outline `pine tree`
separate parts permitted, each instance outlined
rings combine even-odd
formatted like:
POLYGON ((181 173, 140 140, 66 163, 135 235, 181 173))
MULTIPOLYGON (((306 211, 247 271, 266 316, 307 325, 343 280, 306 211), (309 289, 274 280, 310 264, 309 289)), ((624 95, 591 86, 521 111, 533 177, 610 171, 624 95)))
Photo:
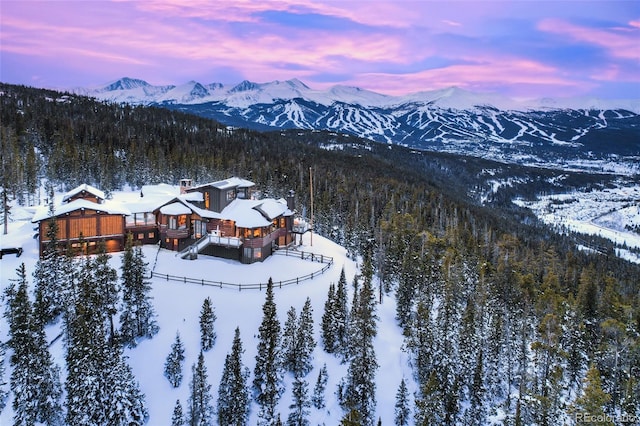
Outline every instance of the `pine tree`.
POLYGON ((214 323, 216 318, 210 297, 206 297, 201 308, 200 319, 201 347, 203 351, 208 351, 214 346, 216 339, 216 334, 214 328, 214 323))
POLYGON ((287 419, 287 425, 292 426, 307 426, 310 424, 308 418, 310 412, 309 409, 311 405, 308 394, 308 383, 302 378, 296 376, 293 383, 293 403, 288 407, 292 410, 287 419))
POLYGON ((406 426, 409 424, 410 416, 410 407, 409 394, 404 378, 403 378, 400 383, 398 390, 396 394, 395 413, 394 420, 396 426, 406 426))
POLYGON ((282 344, 283 366, 287 371, 294 372, 296 365, 297 354, 296 353, 296 336, 298 324, 297 323, 298 320, 295 308, 292 305, 287 312, 287 318, 284 325, 282 336, 282 344))
POLYGON ((57 220, 55 217, 53 189, 48 187, 49 195, 49 214, 51 217, 47 223, 46 237, 47 241, 43 250, 42 256, 38 260, 36 264, 34 273, 35 297, 35 307, 36 315, 40 317, 45 324, 52 323, 63 312, 65 284, 68 278, 64 273, 63 266, 64 259, 60 255, 58 247, 59 243, 58 237, 59 227, 57 220))
POLYGON ((304 377, 313 369, 313 353, 316 343, 314 338, 312 310, 311 301, 307 298, 301 311, 296 332, 295 345, 295 362, 293 371, 295 376, 304 377))
POLYGON ((184 421, 183 409, 179 399, 178 399, 175 404, 172 416, 171 425, 172 426, 183 426, 185 419, 184 421))
POLYGON ((266 291, 266 298, 263 308, 263 318, 259 328, 257 353, 253 384, 257 402, 260 407, 259 418, 259 423, 267 425, 272 423, 275 419, 275 411, 277 403, 283 392, 283 378, 282 355, 280 351, 281 328, 277 315, 273 294, 273 282, 269 279, 266 291))
POLYGON ((333 325, 336 342, 337 351, 346 357, 348 344, 348 317, 347 284, 344 268, 342 268, 340 277, 336 288, 333 319, 333 325))
POLYGON ((320 369, 316 383, 314 387, 314 390, 312 398, 312 402, 314 407, 319 410, 325 408, 326 405, 325 400, 325 391, 328 380, 328 374, 326 364, 323 364, 323 367, 320 369))
POLYGON ((151 289, 150 283, 145 279, 146 265, 142 252, 139 247, 134 249, 132 243, 132 237, 129 233, 122 259, 122 269, 123 305, 120 319, 121 329, 120 334, 123 344, 134 348, 137 344, 137 339, 143 337, 150 338, 158 332, 158 328, 155 318, 155 314, 149 294, 151 289))
POLYGON ((8 395, 8 390, 6 390, 5 385, 8 383, 4 381, 5 363, 4 365, 6 353, 4 344, 0 344, 0 411, 1 413, 6 404, 6 399, 8 395))
POLYGON ((226 355, 222 376, 218 390, 217 411, 218 424, 221 426, 239 426, 246 425, 249 415, 250 404, 249 397, 248 384, 249 370, 243 366, 241 357, 243 352, 242 343, 240 337, 240 330, 236 327, 231 353, 226 355))
POLYGON ((165 363, 164 375, 169 381, 173 387, 179 387, 183 377, 182 368, 185 357, 184 352, 184 348, 178 331, 176 335, 174 342, 171 346, 171 351, 167 357, 165 363))
POLYGON ((77 288, 72 313, 65 316, 65 321, 73 322, 65 326, 68 331, 66 360, 68 373, 65 385, 67 391, 66 404, 67 409, 66 424, 105 424, 121 426, 132 426, 146 423, 148 416, 143 395, 140 391, 139 386, 126 362, 120 346, 109 343, 105 326, 107 312, 98 308, 104 305, 104 298, 100 288, 96 285, 93 273, 93 264, 89 259, 85 259, 83 268, 78 272, 77 288))
POLYGON ((18 279, 6 290, 7 304, 7 310, 5 314, 9 327, 9 346, 13 351, 11 358, 12 371, 10 379, 10 388, 14 395, 13 403, 14 417, 14 424, 33 424, 37 422, 53 425, 60 423, 62 410, 60 404, 62 390, 59 377, 60 373, 59 368, 55 365, 49 352, 43 323, 34 314, 31 302, 28 295, 28 286, 25 267, 23 262, 17 270, 18 279))
POLYGON ((92 272, 94 277, 94 281, 99 290, 98 294, 99 298, 96 308, 99 315, 103 315, 108 320, 108 336, 110 342, 114 342, 116 335, 113 317, 117 312, 117 308, 119 297, 119 289, 117 281, 117 271, 108 264, 112 256, 106 253, 106 247, 103 241, 98 245, 98 253, 93 261, 92 272))
POLYGON ((115 345, 108 345, 109 355, 104 361, 103 369, 104 373, 104 388, 105 392, 103 397, 102 406, 105 411, 105 417, 107 424, 115 426, 141 426, 147 422, 149 416, 145 404, 145 398, 141 391, 130 367, 126 362, 122 353, 122 347, 115 345))
POLYGON ((605 415, 605 408, 611 399, 610 395, 603 391, 602 387, 602 383, 599 371, 595 365, 591 365, 586 374, 584 381, 583 393, 580 397, 576 399, 571 409, 575 414, 577 420, 582 420, 586 423, 591 423, 598 426, 613 425, 611 418, 605 415), (589 416, 588 421, 584 416, 589 416))
POLYGON ((213 411, 211 390, 211 386, 208 382, 207 370, 205 365, 203 352, 201 351, 198 358, 198 362, 192 366, 192 379, 190 385, 190 392, 188 402, 188 424, 192 426, 200 426, 211 425, 213 422, 213 411))
POLYGON ((327 300, 324 306, 324 312, 322 318, 322 324, 321 329, 323 346, 325 351, 328 353, 332 353, 336 352, 338 345, 335 326, 336 299, 335 292, 335 285, 331 283, 328 290, 327 300))
POLYGON ((343 382, 341 400, 341 405, 348 410, 355 410, 360 414, 365 425, 373 424, 373 417, 376 405, 375 388, 375 373, 378 367, 373 341, 377 333, 374 292, 370 273, 365 273, 370 269, 366 266, 368 262, 365 258, 363 269, 365 271, 364 280, 358 296, 354 296, 354 304, 351 311, 349 326, 349 339, 350 343, 349 354, 349 365, 346 377, 343 382))

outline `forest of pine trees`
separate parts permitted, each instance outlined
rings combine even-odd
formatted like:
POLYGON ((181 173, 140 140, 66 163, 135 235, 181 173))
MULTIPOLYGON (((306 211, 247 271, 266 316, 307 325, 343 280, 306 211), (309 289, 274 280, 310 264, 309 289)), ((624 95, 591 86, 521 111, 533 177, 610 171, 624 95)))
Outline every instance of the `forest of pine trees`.
MULTIPOLYGON (((289 188, 296 191, 301 208, 308 206, 309 169, 311 165, 315 190, 316 231, 346 247, 350 255, 365 260, 350 288, 345 276, 328 290, 318 344, 346 364, 349 370, 337 390, 344 410, 343 424, 376 424, 376 396, 372 391, 377 365, 371 342, 376 334, 376 302, 393 296, 418 392, 408 395, 404 378, 390 386, 397 391, 395 424, 482 424, 502 412, 506 424, 549 425, 570 422, 579 410, 621 416, 640 416, 640 268, 609 253, 597 254, 576 250, 571 236, 558 236, 515 207, 496 208, 480 206, 467 198, 444 165, 447 160, 434 154, 409 161, 401 149, 356 157, 349 150, 330 152, 316 147, 312 138, 328 137, 323 132, 301 140, 275 133, 259 133, 241 130, 227 131, 216 122, 160 109, 113 105, 70 95, 2 84, 0 88, 0 128, 3 213, 10 215, 5 201, 29 204, 48 195, 39 193, 43 179, 60 190, 88 182, 108 191, 160 182, 174 183, 185 175, 202 182, 239 174, 258 183, 267 195, 282 196, 289 188)), ((47 247, 33 272, 18 270, 16 281, 5 296, 11 348, 9 390, 22 395, 25 375, 37 370, 38 393, 47 393, 46 398, 34 398, 14 408, 17 423, 35 421, 54 425, 65 416, 68 424, 143 424, 148 416, 140 390, 121 352, 158 332, 154 310, 146 296, 145 262, 134 246, 125 250, 119 282, 103 258, 60 256, 47 247), (68 373, 63 386, 42 341, 42 326, 63 319, 68 373), (32 272, 36 298, 32 302, 20 288, 32 272), (15 350, 31 353, 38 364, 22 365, 15 350), (99 402, 92 410, 81 409, 86 398, 99 402), (67 391, 66 401, 60 401, 62 385, 67 391)), ((283 417, 291 424, 304 424, 309 406, 322 407, 325 395, 337 389, 325 389, 326 373, 308 384, 309 359, 303 354, 317 342, 306 341, 304 348, 291 349, 313 325, 293 308, 281 330, 272 291, 267 288, 252 387, 243 360, 239 329, 225 364, 216 405, 200 393, 208 390, 206 366, 198 362, 191 371, 192 395, 184 407, 177 401, 173 424, 204 418, 223 424, 246 424, 251 399, 259 405, 261 423, 270 424, 283 417), (289 413, 276 413, 285 370, 295 375, 295 387, 289 413)), ((215 341, 211 318, 203 305, 203 350, 215 341)), ((171 383, 178 381, 179 360, 171 355, 171 383)), ((0 373, 0 405, 7 391, 0 373)))

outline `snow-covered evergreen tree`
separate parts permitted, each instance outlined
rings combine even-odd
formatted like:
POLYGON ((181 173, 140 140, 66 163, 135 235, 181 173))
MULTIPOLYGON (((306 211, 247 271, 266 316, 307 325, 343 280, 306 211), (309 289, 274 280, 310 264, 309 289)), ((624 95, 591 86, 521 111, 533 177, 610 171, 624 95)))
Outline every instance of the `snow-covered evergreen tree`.
POLYGON ((298 323, 297 313, 295 307, 291 306, 287 313, 287 318, 284 325, 282 336, 282 344, 283 366, 287 371, 294 372, 297 357, 296 350, 296 338, 298 323))
POLYGON ((143 395, 135 378, 123 355, 121 347, 113 342, 108 342, 106 323, 107 311, 99 308, 104 305, 104 299, 93 275, 93 263, 88 259, 84 259, 82 269, 78 272, 77 292, 72 314, 65 316, 65 320, 73 323, 65 326, 69 333, 66 342, 67 351, 66 360, 68 373, 65 385, 67 391, 66 400, 67 413, 66 424, 142 425, 147 421, 148 416, 143 395))
POLYGON ((326 364, 323 364, 319 372, 316 383, 314 389, 312 398, 312 402, 314 407, 319 410, 325 408, 326 404, 325 399, 325 393, 326 387, 328 380, 328 374, 326 364))
POLYGON ((353 298, 354 304, 351 310, 349 326, 349 364, 347 375, 343 380, 340 395, 340 404, 349 412, 354 409, 361 415, 363 424, 368 425, 373 424, 376 405, 375 386, 375 375, 378 365, 373 341, 377 333, 374 292, 372 282, 372 277, 367 258, 363 265, 363 282, 358 296, 353 298))
POLYGON ((179 399, 177 399, 174 408, 171 421, 171 426, 184 426, 184 421, 185 421, 184 417, 183 410, 181 403, 179 399))
POLYGON ((338 346, 335 325, 336 298, 335 295, 335 286, 332 282, 329 286, 327 298, 324 307, 324 312, 322 317, 321 332, 321 336, 324 350, 328 353, 335 353, 338 346))
POLYGON ((200 351, 197 364, 192 365, 192 378, 189 389, 188 407, 187 424, 194 426, 204 426, 212 425, 214 420, 214 414, 212 402, 211 386, 208 382, 208 378, 207 369, 204 363, 204 356, 202 351, 200 351))
POLYGON ((52 217, 47 221, 46 236, 47 240, 42 255, 36 263, 35 270, 33 275, 35 288, 35 304, 34 308, 37 314, 45 324, 53 322, 63 311, 64 306, 64 292, 68 277, 64 275, 63 265, 64 259, 60 256, 58 246, 59 242, 58 238, 59 226, 54 214, 53 188, 49 188, 49 215, 52 217))
POLYGON ((6 404, 6 399, 8 395, 8 391, 6 386, 9 382, 5 382, 5 360, 6 352, 4 344, 0 343, 0 411, 1 413, 6 404))
POLYGON ((60 403, 62 392, 59 367, 54 364, 48 349, 48 345, 44 331, 44 324, 34 313, 28 294, 28 286, 25 266, 23 262, 17 270, 18 277, 6 291, 7 303, 6 317, 9 325, 9 346, 13 351, 11 358, 12 371, 10 379, 10 387, 13 394, 14 425, 29 425, 37 422, 49 425, 56 425, 60 423, 62 411, 60 403))
POLYGON ((119 426, 141 426, 147 422, 149 416, 146 407, 144 394, 140 391, 138 382, 136 380, 130 367, 123 356, 121 347, 116 345, 109 345, 110 354, 104 361, 105 382, 104 389, 104 400, 101 405, 105 411, 105 418, 108 425, 119 426))
POLYGON ((106 253, 106 248, 104 242, 100 242, 98 248, 98 253, 93 260, 92 272, 94 277, 94 282, 99 290, 98 294, 99 298, 97 308, 101 311, 100 315, 104 315, 108 323, 108 339, 113 342, 115 338, 116 333, 113 316, 117 313, 117 309, 119 298, 119 291, 117 271, 111 267, 109 263, 111 256, 106 253))
POLYGON ((398 390, 396 394, 396 398, 394 414, 394 420, 396 426, 406 426, 409 424, 411 411, 410 407, 409 394, 404 377, 400 383, 398 390))
POLYGON ((347 291, 347 283, 344 268, 342 268, 335 293, 335 297, 333 319, 333 325, 335 336, 337 351, 342 354, 344 359, 346 360, 348 343, 348 316, 349 312, 348 308, 347 291))
POLYGON ((310 411, 311 401, 309 400, 308 389, 308 383, 304 378, 296 376, 293 383, 292 394, 293 392, 293 399, 292 403, 289 407, 291 411, 287 419, 287 426, 307 426, 310 424, 308 418, 310 411))
POLYGON ((122 271, 123 305, 120 320, 121 327, 120 332, 122 343, 130 347, 136 347, 138 338, 150 338, 158 332, 158 326, 155 320, 156 315, 149 295, 151 287, 145 276, 147 265, 144 261, 144 255, 139 247, 133 248, 131 235, 129 234, 122 258, 122 271))
POLYGON ((210 297, 206 297, 204 301, 201 310, 199 324, 200 322, 201 344, 202 351, 208 351, 214 346, 216 339, 216 333, 214 329, 214 324, 216 317, 210 297))
POLYGON ((316 343, 314 337, 312 310, 311 302, 308 296, 301 311, 296 332, 295 345, 295 360, 293 372, 297 377, 305 377, 313 368, 313 353, 316 343))
POLYGON ((218 390, 217 411, 218 424, 221 426, 239 426, 246 425, 249 416, 250 402, 249 397, 248 382, 249 372, 248 368, 244 367, 241 359, 243 351, 239 328, 236 328, 233 341, 231 353, 226 355, 222 376, 218 390))
POLYGON ((253 383, 256 401, 260 407, 259 416, 259 424, 264 425, 270 425, 276 418, 276 406, 284 390, 283 383, 282 355, 280 351, 281 329, 277 314, 273 293, 273 283, 270 277, 266 291, 266 299, 263 305, 263 318, 259 328, 258 341, 258 348, 253 383))
POLYGON ((173 387, 179 387, 182 382, 183 376, 182 370, 185 357, 184 352, 184 347, 180 338, 179 332, 176 332, 175 340, 171 346, 171 351, 167 357, 165 363, 164 374, 173 387))

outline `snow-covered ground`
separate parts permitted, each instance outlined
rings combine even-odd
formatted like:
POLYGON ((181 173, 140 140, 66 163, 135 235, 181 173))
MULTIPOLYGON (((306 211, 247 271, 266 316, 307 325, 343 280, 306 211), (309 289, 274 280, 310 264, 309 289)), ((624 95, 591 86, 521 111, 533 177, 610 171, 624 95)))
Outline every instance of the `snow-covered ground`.
POLYGON ((640 229, 640 185, 621 182, 614 188, 609 188, 587 192, 575 192, 542 196, 535 201, 513 200, 517 205, 529 208, 544 222, 553 226, 559 231, 568 230, 601 237, 611 240, 616 244, 616 253, 620 256, 633 262, 640 263, 640 234, 630 229, 640 229), (636 249, 635 253, 627 249, 636 249))
MULTIPOLYGON (((239 326, 244 349, 243 363, 253 372, 257 350, 257 338, 265 295, 263 290, 237 290, 189 284, 154 278, 152 282, 152 295, 160 331, 153 339, 143 341, 135 348, 125 352, 145 395, 150 417, 148 425, 169 425, 177 398, 186 411, 191 367, 197 360, 200 348, 199 315, 203 301, 207 296, 211 297, 217 318, 215 325, 217 339, 214 348, 204 354, 215 403, 225 357, 230 351, 235 328, 239 326), (176 333, 180 333, 185 348, 184 378, 180 388, 172 388, 163 374, 165 360, 176 333)), ((293 305, 299 313, 307 297, 312 301, 315 338, 318 344, 314 353, 315 368, 307 377, 311 394, 320 368, 325 362, 330 376, 325 394, 327 407, 321 411, 311 407, 310 425, 337 425, 344 414, 336 399, 337 384, 346 373, 347 367, 321 349, 320 326, 329 284, 337 283, 341 269, 345 269, 350 290, 353 277, 358 271, 358 264, 346 257, 345 249, 318 235, 313 235, 313 247, 307 232, 299 249, 334 257, 334 265, 323 274, 299 284, 273 289, 281 325, 285 323, 287 310, 293 305)), ((158 250, 157 246, 144 246, 143 251, 150 268, 155 264, 156 272, 213 280, 236 282, 266 282, 270 276, 277 281, 305 275, 320 268, 322 264, 289 257, 274 255, 260 263, 246 265, 227 260, 201 256, 196 260, 183 260, 170 251, 158 250)), ((412 394, 415 389, 406 353, 402 351, 402 333, 395 320, 395 300, 386 296, 378 308, 378 334, 375 344, 379 367, 377 374, 377 414, 384 424, 393 424, 395 396, 400 381, 404 377, 412 394)), ((38 257, 37 240, 33 239, 33 226, 27 210, 20 220, 10 224, 8 236, 2 235, 2 242, 23 247, 24 253, 18 258, 14 255, 6 255, 0 262, 0 290, 4 290, 14 277, 16 268, 24 261, 30 278, 38 257)), ((292 374, 287 374, 285 380, 286 390, 278 407, 282 420, 286 422, 291 402, 292 374)), ((60 338, 49 349, 65 375, 63 342, 60 338)), ((12 424, 11 394, 6 407, 0 415, 0 425, 12 424)), ((5 317, 0 317, 0 341, 6 341, 8 328, 5 317)), ((59 333, 60 324, 48 327, 47 333, 51 340, 59 333)), ((120 273, 121 254, 115 253, 112 257, 112 264, 120 273)), ((253 403, 249 424, 256 424, 258 408, 253 403)), ((7 353, 4 380, 9 381, 10 369, 7 353)))

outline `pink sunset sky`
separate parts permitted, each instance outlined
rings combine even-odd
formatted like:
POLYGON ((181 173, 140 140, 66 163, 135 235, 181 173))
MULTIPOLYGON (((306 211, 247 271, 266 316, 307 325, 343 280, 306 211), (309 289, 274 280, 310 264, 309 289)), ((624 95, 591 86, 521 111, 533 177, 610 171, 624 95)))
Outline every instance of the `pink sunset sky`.
POLYGON ((469 90, 501 93, 513 97, 595 96, 605 98, 640 98, 640 0, 608 1, 531 1, 343 0, 339 1, 295 0, 224 1, 180 0, 156 1, 62 1, 0 0, 0 82, 52 88, 94 87, 125 76, 143 79, 152 84, 179 84, 193 79, 202 83, 236 83, 246 79, 257 82, 298 78, 314 89, 323 89, 338 83, 396 95, 455 86, 469 90))

